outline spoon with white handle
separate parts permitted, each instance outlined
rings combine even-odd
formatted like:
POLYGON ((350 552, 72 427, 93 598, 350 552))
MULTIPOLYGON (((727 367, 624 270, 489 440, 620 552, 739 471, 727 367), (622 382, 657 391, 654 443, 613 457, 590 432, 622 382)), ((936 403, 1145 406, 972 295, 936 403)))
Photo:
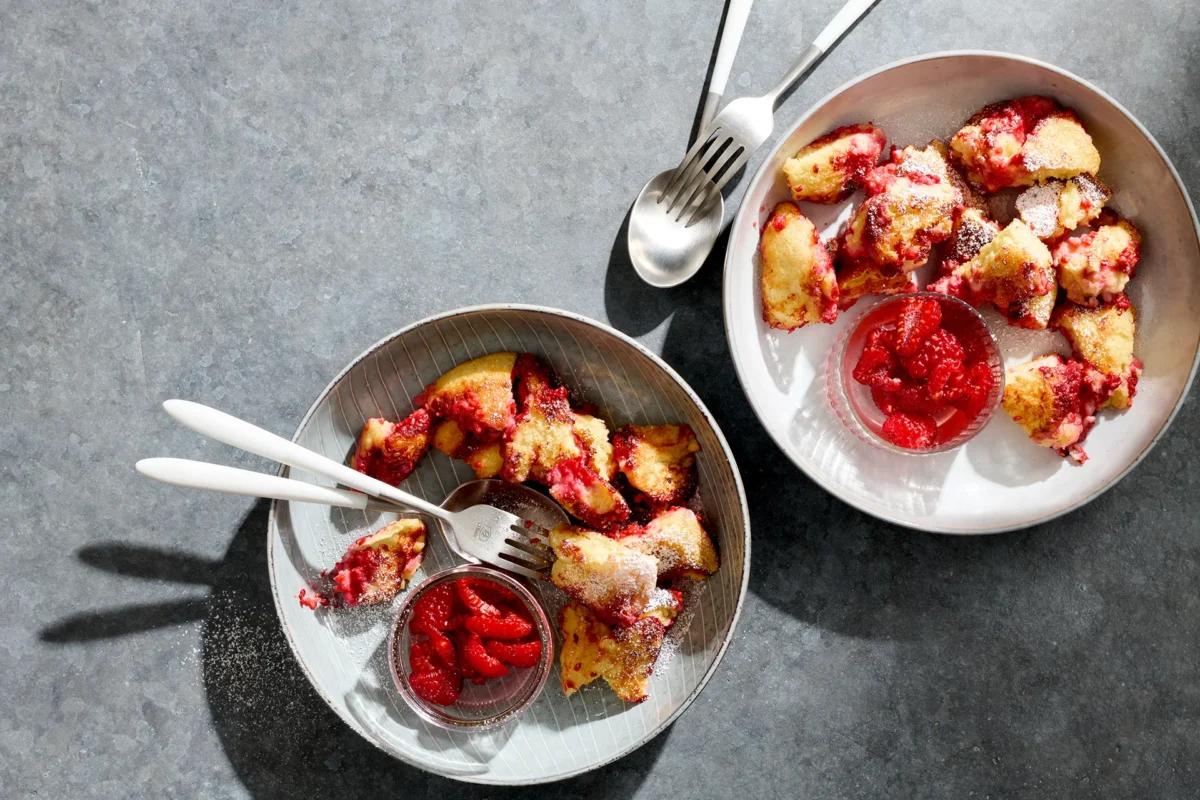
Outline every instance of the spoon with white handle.
POLYGON ((712 73, 706 93, 699 124, 699 132, 705 131, 709 126, 723 97, 728 80, 754 0, 729 0, 727 13, 721 27, 720 36, 712 73))
POLYGON ((546 541, 546 532, 534 520, 528 520, 489 505, 479 504, 455 511, 448 510, 369 476, 245 421, 201 404, 173 398, 162 403, 168 414, 185 426, 212 439, 283 464, 330 478, 348 487, 442 521, 450 547, 465 558, 490 564, 527 577, 538 578, 548 565, 545 547, 530 540, 531 535, 546 541))
POLYGON ((631 213, 627 239, 631 260, 640 277, 654 287, 666 288, 678 285, 692 277, 701 268, 722 228, 724 204, 720 190, 743 168, 752 153, 769 138, 773 130, 773 114, 779 99, 808 74, 835 44, 878 0, 848 0, 772 91, 758 97, 738 98, 725 107, 698 138, 675 170, 656 176, 641 190, 631 213))

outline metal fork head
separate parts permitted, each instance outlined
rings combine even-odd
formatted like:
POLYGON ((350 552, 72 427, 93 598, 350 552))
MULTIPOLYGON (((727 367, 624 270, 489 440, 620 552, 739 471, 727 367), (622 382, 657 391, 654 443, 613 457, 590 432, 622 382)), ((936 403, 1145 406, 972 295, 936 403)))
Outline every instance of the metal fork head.
POLYGON ((667 204, 668 216, 678 208, 675 219, 687 227, 695 222, 724 187, 746 164, 750 156, 770 135, 773 128, 773 105, 765 98, 741 98, 734 101, 721 112, 691 147, 678 167, 674 178, 663 192, 659 202, 667 204))
POLYGON ((540 578, 549 567, 551 562, 547 548, 534 543, 527 531, 545 533, 541 526, 510 513, 488 505, 475 505, 453 514, 451 524, 459 549, 475 560, 530 578, 540 578))
POLYGON ((463 557, 486 563, 529 578, 542 578, 552 561, 548 545, 548 529, 568 521, 566 514, 554 501, 531 488, 486 478, 462 484, 445 499, 441 506, 454 514, 452 525, 441 526, 451 547, 463 557))

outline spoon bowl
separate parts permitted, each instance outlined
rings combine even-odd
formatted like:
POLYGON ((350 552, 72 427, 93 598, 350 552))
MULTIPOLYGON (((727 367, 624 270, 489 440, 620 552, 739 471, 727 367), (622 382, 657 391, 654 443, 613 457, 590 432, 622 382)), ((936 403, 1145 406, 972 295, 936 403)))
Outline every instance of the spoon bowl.
POLYGON ((725 204, 719 192, 701 193, 687 205, 671 208, 664 200, 664 193, 676 175, 677 169, 670 169, 657 175, 646 184, 633 205, 628 228, 628 248, 632 263, 639 276, 647 283, 658 288, 669 288, 685 282, 698 272, 708 256, 721 230, 725 204), (679 219, 691 216, 694 211, 696 219, 689 226, 679 219))

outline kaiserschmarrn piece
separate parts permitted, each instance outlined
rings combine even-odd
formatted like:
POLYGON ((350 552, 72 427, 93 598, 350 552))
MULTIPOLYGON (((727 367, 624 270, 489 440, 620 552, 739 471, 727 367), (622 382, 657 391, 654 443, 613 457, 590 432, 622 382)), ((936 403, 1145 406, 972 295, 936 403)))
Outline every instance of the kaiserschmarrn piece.
POLYGON ((866 172, 877 164, 887 140, 883 131, 868 123, 860 123, 841 127, 819 138, 803 148, 784 163, 782 171, 795 200, 819 203, 835 203, 845 199, 860 185, 866 172))
POLYGON ((506 481, 521 483, 531 478, 546 485, 552 497, 572 514, 590 525, 605 529, 624 522, 630 515, 628 504, 609 479, 613 472, 613 453, 605 423, 594 416, 577 414, 570 408, 566 388, 543 388, 526 398, 525 407, 504 442, 502 475, 506 481))
POLYGON ((835 272, 829 251, 820 241, 814 226, 793 203, 785 202, 776 206, 763 228, 760 244, 762 309, 764 321, 773 328, 792 330, 811 323, 831 323, 836 319, 838 310, 838 286, 835 272))
POLYGON ((399 519, 353 542, 335 566, 322 573, 322 578, 328 585, 328 590, 313 592, 303 588, 298 596, 301 604, 311 609, 332 604, 342 606, 373 605, 391 601, 417 570, 422 562, 426 531, 423 523, 416 519, 399 519))
POLYGON ((1068 456, 1078 463, 1085 462, 1088 456, 1081 445, 1096 421, 1096 413, 1106 402, 1119 381, 1115 376, 1107 375, 1079 360, 1065 358, 1056 354, 1049 354, 1009 368, 1002 401, 1003 408, 1026 432, 1035 444, 1055 449, 1060 455, 1068 456))
POLYGON ((500 473, 503 466, 502 443, 491 441, 480 441, 478 437, 465 433, 457 422, 451 419, 441 421, 434 426, 432 433, 432 443, 435 448, 449 457, 461 459, 471 467, 477 478, 494 478, 500 473))
POLYGON ((840 239, 839 256, 849 262, 869 262, 886 271, 913 271, 926 263, 933 245, 949 237, 956 211, 963 203, 963 196, 950 177, 951 170, 944 156, 944 144, 933 142, 924 149, 909 146, 902 149, 893 148, 890 162, 870 170, 865 177, 866 198, 851 218, 840 239))
POLYGON ((681 503, 690 496, 696 485, 696 454, 701 448, 692 429, 686 425, 628 425, 618 430, 613 437, 613 448, 617 467, 642 500, 652 507, 661 507, 681 503))
POLYGON ((862 297, 874 295, 892 295, 913 292, 919 288, 916 273, 896 270, 886 271, 871 262, 844 262, 839 258, 838 270, 839 298, 839 308, 843 310, 850 308, 862 297))
POLYGON ((550 533, 550 546, 555 557, 550 576, 552 583, 578 602, 590 608, 605 621, 621 625, 631 625, 641 617, 656 586, 658 567, 655 558, 625 545, 620 541, 590 530, 573 526, 560 526, 550 533))
POLYGON ((496 439, 514 424, 516 411, 514 399, 513 373, 518 354, 508 352, 499 352, 472 359, 456 366, 441 376, 417 398, 417 404, 423 406, 433 417, 453 419, 467 433, 496 439))
POLYGON ((410 475, 429 447, 431 422, 430 415, 423 409, 418 409, 403 420, 394 422, 381 418, 370 418, 365 422, 357 440, 351 464, 354 469, 382 481, 397 486, 410 475))
MULTIPOLYGON (((1047 325, 1054 307, 1057 289, 1050 251, 1020 219, 1013 221, 979 248, 975 255, 953 269, 952 273, 934 284, 933 289, 957 295, 974 304, 991 303, 1016 326, 1043 330, 1047 325)), ((987 225, 980 227, 980 238, 986 238, 987 225)))
POLYGON ((1124 295, 1120 295, 1113 302, 1094 308, 1089 308, 1067 303, 1055 312, 1052 325, 1061 331, 1070 343, 1076 356, 1101 372, 1113 376, 1119 381, 1105 405, 1115 409, 1126 409, 1131 405, 1143 367, 1141 361, 1134 356, 1134 342, 1136 331, 1136 317, 1135 310, 1124 295))
POLYGON ((636 703, 645 700, 649 693, 649 682, 661 649, 666 629, 659 617, 646 615, 627 627, 611 627, 585 607, 576 603, 569 603, 561 611, 560 619, 563 641, 560 651, 560 678, 564 695, 569 696, 601 676, 618 697, 625 702, 636 703))
POLYGON ((1066 181, 1052 180, 1025 190, 1016 199, 1015 204, 1018 215, 1041 240, 1052 240, 1082 225, 1090 223, 1100 215, 1111 196, 1111 190, 1092 175, 1078 175, 1066 181))
POLYGON ((1054 263, 1058 273, 1058 280, 1072 302, 1092 306, 1112 299, 1123 292, 1128 281, 1133 275, 1140 257, 1141 239, 1140 233, 1131 223, 1122 219, 1099 227, 1080 236, 1067 238, 1058 244, 1054 251, 1054 263))
POLYGON ((1028 96, 986 106, 970 118, 951 140, 950 147, 954 156, 963 166, 970 181, 989 193, 1010 186, 1024 186, 1052 179, 1066 179, 1081 174, 1096 175, 1100 166, 1100 155, 1075 113, 1048 97, 1028 96))
POLYGON ((657 558, 659 579, 687 578, 700 580, 715 573, 718 568, 718 559, 715 547, 696 514, 688 508, 675 507, 662 512, 644 526, 633 526, 623 531, 620 541, 628 547, 657 558))

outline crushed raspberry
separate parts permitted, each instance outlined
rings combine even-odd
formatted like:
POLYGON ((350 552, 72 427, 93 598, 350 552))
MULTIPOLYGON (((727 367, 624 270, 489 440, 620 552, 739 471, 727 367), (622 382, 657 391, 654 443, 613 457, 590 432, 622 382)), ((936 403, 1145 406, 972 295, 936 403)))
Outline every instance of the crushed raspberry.
POLYGON ((866 331, 864 349, 851 375, 858 383, 870 387, 872 400, 886 418, 880 435, 892 443, 912 449, 924 449, 951 440, 969 425, 983 410, 996 385, 977 323, 968 323, 954 306, 944 312, 937 298, 917 297, 906 299, 864 320, 866 331))
POLYGON ((882 428, 882 434, 885 439, 901 447, 912 449, 924 449, 933 445, 937 424, 931 417, 920 414, 910 414, 903 412, 897 412, 887 417, 882 428))
POLYGON ((474 672, 485 679, 502 677, 508 673, 508 667, 496 658, 487 652, 483 639, 477 633, 470 633, 467 638, 461 650, 463 661, 471 666, 474 672))
POLYGON ((895 352, 902 356, 914 355, 926 338, 940 327, 942 315, 940 305, 936 300, 929 298, 910 298, 902 301, 900 311, 895 330, 895 352))
POLYGON ((541 656, 541 641, 534 640, 523 642, 509 642, 494 640, 486 643, 485 647, 489 654, 498 660, 516 668, 529 668, 537 665, 541 656))
POLYGON ((298 598, 300 605, 311 610, 314 610, 320 607, 329 605, 329 598, 318 592, 310 592, 307 588, 302 588, 299 593, 298 598))
POLYGON ((960 370, 965 357, 965 351, 958 338, 952 333, 939 327, 926 337, 912 354, 900 358, 901 363, 910 376, 918 378, 928 378, 936 366, 944 364, 953 365, 960 370))
POLYGON ((454 588, 448 584, 441 584, 430 589, 426 592, 414 603, 413 616, 413 625, 427 626, 436 630, 446 630, 449 626, 449 622, 454 610, 454 588))
POLYGON ((497 608, 480 597, 474 585, 466 579, 459 579, 452 584, 462 605, 473 615, 499 616, 501 612, 497 608))
POLYGON ((864 350, 852 373, 853 378, 860 383, 884 390, 895 391, 902 387, 901 380, 893 374, 896 367, 896 360, 892 353, 888 350, 881 346, 868 346, 864 350))
POLYGON ((410 646, 410 663, 414 673, 425 672, 430 672, 438 669, 437 662, 434 661, 434 655, 433 650, 429 642, 423 641, 413 641, 410 646))
POLYGON ((523 639, 532 633, 533 627, 530 622, 518 614, 510 611, 503 616, 475 615, 466 618, 465 623, 466 629, 477 634, 494 639, 506 640, 523 639))
POLYGON ((461 673, 456 673, 446 670, 436 669, 431 671, 414 673, 410 677, 410 685, 416 694, 431 703, 439 705, 452 705, 457 701, 461 691, 462 678, 461 673))
POLYGON ((409 683, 415 693, 430 703, 447 706, 457 702, 465 679, 476 685, 509 674, 510 668, 521 669, 535 666, 542 657, 542 643, 535 635, 533 621, 525 604, 515 592, 497 582, 482 578, 460 578, 437 585, 429 590, 414 603, 409 629, 411 633, 409 683))

